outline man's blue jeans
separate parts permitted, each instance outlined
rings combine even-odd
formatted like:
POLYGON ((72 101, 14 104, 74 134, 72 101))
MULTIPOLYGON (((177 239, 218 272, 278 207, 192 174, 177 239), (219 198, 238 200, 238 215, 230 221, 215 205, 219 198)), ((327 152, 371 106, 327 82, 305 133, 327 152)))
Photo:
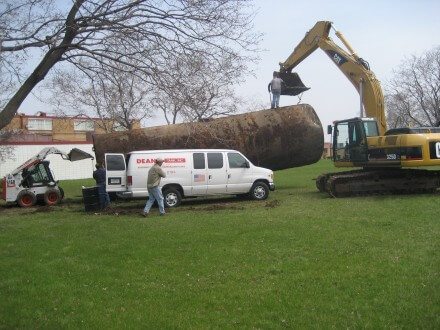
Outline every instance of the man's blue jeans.
POLYGON ((106 185, 104 184, 97 184, 100 204, 102 208, 106 208, 110 203, 110 199, 108 194, 106 191, 106 185))
POLYGON ((159 208, 160 213, 163 214, 165 213, 164 206, 164 199, 161 190, 158 186, 152 188, 148 188, 149 197, 144 208, 144 213, 149 213, 150 210, 155 201, 157 201, 159 208))
POLYGON ((282 92, 278 91, 272 91, 272 99, 271 108, 279 107, 280 93, 282 92))

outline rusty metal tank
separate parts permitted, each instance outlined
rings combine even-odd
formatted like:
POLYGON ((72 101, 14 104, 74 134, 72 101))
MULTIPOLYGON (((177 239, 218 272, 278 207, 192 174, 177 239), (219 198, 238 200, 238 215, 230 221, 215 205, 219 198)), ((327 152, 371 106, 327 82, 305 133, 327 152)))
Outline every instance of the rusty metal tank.
POLYGON ((252 112, 215 119, 205 122, 198 122, 159 126, 122 132, 94 135, 94 146, 97 160, 102 161, 104 153, 126 153, 138 150, 175 149, 194 149, 205 148, 234 149, 240 151, 256 165, 276 170, 307 165, 317 162, 322 157, 324 140, 322 125, 313 108, 305 103, 300 105, 288 106, 275 109, 252 112))

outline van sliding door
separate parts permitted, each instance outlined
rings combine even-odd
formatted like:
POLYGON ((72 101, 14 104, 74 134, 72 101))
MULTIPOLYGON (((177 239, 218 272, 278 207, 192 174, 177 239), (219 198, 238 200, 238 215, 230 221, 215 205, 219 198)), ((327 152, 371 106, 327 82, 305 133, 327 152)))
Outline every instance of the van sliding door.
POLYGON ((106 188, 107 192, 118 192, 127 190, 126 183, 126 167, 125 158, 123 154, 105 154, 106 179, 106 188))
POLYGON ((224 153, 220 152, 207 152, 208 166, 208 171, 207 169, 208 177, 208 181, 207 194, 222 194, 226 193, 227 181, 227 177, 226 166, 224 158, 224 153))
POLYGON ((192 188, 191 194, 195 196, 202 196, 206 195, 207 189, 207 182, 208 178, 206 170, 206 164, 205 153, 201 152, 194 152, 193 155, 193 161, 192 180, 191 184, 192 188))

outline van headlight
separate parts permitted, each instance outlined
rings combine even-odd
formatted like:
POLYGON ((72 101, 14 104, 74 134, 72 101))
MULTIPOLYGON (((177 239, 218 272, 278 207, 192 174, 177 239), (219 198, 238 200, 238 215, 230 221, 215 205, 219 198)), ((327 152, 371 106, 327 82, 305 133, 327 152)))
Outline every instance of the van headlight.
POLYGON ((269 177, 273 182, 274 175, 272 171, 269 175, 269 177))

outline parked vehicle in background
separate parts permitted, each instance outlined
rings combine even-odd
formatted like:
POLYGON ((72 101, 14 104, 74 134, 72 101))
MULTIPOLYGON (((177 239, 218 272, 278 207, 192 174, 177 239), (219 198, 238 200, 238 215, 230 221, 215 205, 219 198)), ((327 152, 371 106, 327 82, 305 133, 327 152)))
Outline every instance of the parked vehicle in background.
POLYGON ((185 197, 192 197, 222 195, 247 195, 256 200, 264 200, 275 187, 273 180, 273 171, 265 168, 255 166, 241 153, 235 150, 217 149, 179 149, 177 150, 163 150, 137 151, 131 152, 126 155, 122 154, 110 153, 105 154, 107 192, 116 193, 120 197, 126 198, 147 197, 147 177, 149 168, 153 165, 156 158, 164 158, 162 167, 166 174, 166 178, 162 179, 161 186, 164 197, 165 207, 177 207, 185 197))
POLYGON ((45 204, 50 206, 58 204, 64 197, 63 189, 59 187, 49 166, 49 161, 45 158, 51 154, 59 154, 63 159, 71 161, 76 161, 88 158, 93 159, 93 156, 79 149, 74 148, 67 154, 53 147, 48 147, 43 149, 36 155, 28 160, 23 164, 7 175, 2 180, 2 199, 8 202, 15 202, 22 207, 30 207, 36 204, 37 200, 43 200, 45 204))

